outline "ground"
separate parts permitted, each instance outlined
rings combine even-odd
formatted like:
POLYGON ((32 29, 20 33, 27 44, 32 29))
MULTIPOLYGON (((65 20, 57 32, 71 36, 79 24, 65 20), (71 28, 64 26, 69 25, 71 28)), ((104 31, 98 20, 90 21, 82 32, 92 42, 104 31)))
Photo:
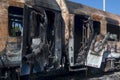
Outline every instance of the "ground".
POLYGON ((48 77, 45 79, 44 77, 43 80, 120 80, 120 72, 114 72, 108 73, 104 75, 98 77, 94 77, 88 78, 90 77, 85 77, 84 72, 79 72, 75 73, 71 73, 67 75, 56 76, 52 77, 48 77))
POLYGON ((91 78, 87 80, 120 80, 120 72, 112 72, 114 73, 104 75, 101 77, 91 78))

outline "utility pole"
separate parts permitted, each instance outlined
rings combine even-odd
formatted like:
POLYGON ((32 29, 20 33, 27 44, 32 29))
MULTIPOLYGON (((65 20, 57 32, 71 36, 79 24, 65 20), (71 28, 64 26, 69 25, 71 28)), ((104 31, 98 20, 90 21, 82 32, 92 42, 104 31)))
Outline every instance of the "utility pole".
POLYGON ((103 0, 103 11, 106 11, 106 0, 103 0))

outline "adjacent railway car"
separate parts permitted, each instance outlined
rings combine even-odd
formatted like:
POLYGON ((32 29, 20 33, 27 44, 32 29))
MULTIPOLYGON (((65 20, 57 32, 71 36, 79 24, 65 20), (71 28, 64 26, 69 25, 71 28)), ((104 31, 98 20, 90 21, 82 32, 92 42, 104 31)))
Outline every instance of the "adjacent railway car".
POLYGON ((117 69, 120 69, 120 62, 119 64, 120 58, 120 46, 119 37, 120 31, 119 33, 120 27, 120 16, 116 15, 93 8, 80 4, 65 0, 57 0, 58 3, 61 9, 63 18, 65 23, 65 36, 64 34, 65 39, 66 53, 68 61, 69 66, 69 70, 72 71, 85 70, 88 66, 91 67, 96 68, 91 70, 93 71, 97 69, 101 69, 104 71, 109 71, 117 69))
POLYGON ((20 72, 20 67, 22 56, 22 45, 23 29, 23 13, 24 1, 22 0, 17 1, 15 0, 0 0, 0 80, 8 79, 11 80, 11 79, 13 80, 17 80, 19 77, 18 76, 20 72))

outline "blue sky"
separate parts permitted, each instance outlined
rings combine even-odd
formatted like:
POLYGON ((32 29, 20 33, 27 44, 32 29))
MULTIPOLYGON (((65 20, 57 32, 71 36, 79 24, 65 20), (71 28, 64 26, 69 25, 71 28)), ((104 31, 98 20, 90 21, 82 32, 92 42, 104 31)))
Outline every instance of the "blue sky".
MULTIPOLYGON (((109 12, 115 14, 120 15, 120 0, 106 0, 106 12, 109 12)), ((71 1, 84 4, 85 5, 96 8, 102 10, 103 10, 102 4, 103 2, 102 1, 104 0, 71 0, 71 1)))

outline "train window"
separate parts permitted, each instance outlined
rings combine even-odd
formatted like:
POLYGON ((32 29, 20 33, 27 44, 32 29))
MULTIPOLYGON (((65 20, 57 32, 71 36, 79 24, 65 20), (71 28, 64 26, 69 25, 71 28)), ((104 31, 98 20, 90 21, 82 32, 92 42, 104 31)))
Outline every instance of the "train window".
POLYGON ((9 31, 8 29, 9 35, 12 37, 16 37, 24 35, 23 34, 23 8, 16 7, 10 6, 8 9, 8 27, 9 31))
POLYGON ((119 26, 111 24, 108 23, 107 26, 107 32, 111 32, 109 33, 111 34, 109 39, 107 39, 111 41, 118 40, 120 39, 119 34, 119 26))

